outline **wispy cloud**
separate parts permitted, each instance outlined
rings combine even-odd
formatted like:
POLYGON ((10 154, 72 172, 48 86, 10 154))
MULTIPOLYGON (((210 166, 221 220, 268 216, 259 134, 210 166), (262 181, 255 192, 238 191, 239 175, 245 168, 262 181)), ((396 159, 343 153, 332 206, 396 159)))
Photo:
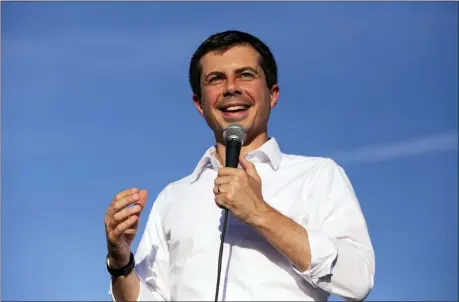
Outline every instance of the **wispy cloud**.
POLYGON ((360 148, 353 151, 339 153, 334 156, 339 162, 364 162, 385 161, 401 157, 415 156, 430 153, 450 151, 454 151, 458 150, 458 132, 450 132, 441 134, 433 135, 410 140, 395 142, 374 146, 369 146, 360 148))

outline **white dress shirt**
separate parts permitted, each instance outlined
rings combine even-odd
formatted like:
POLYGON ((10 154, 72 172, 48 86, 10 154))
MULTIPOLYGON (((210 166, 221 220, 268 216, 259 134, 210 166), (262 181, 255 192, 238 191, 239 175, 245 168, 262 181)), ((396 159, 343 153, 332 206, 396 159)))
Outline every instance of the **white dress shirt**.
MULTIPOLYGON (((310 268, 302 272, 297 270, 292 263, 251 227, 241 222, 229 213, 223 253, 219 301, 246 300, 259 301, 278 300, 325 301, 331 293, 348 300, 364 300, 373 286, 375 267, 375 258, 366 223, 354 191, 343 169, 330 159, 286 154, 282 153, 274 137, 260 148, 244 156, 254 164, 262 180, 262 190, 264 201, 305 228, 308 232, 312 261, 310 268)), ((218 258, 223 212, 215 203, 213 189, 218 170, 221 166, 214 156, 215 148, 211 147, 206 152, 191 175, 168 185, 160 192, 151 210, 135 256, 137 273, 141 281, 139 300, 160 301, 190 300, 213 301, 215 294, 218 258)))

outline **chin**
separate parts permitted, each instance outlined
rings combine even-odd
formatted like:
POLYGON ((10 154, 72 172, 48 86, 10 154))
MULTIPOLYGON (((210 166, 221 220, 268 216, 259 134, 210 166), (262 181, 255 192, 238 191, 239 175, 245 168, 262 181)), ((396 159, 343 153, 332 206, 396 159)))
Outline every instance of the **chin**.
POLYGON ((247 131, 251 128, 252 124, 250 121, 246 120, 225 120, 223 124, 222 122, 222 129, 223 129, 233 124, 238 124, 244 128, 247 131))

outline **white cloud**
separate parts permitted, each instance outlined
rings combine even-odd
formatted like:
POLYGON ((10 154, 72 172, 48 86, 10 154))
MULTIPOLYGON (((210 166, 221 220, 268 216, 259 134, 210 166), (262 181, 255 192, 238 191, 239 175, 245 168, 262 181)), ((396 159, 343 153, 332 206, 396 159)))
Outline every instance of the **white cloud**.
POLYGON ((430 153, 450 151, 454 151, 458 150, 458 132, 453 132, 422 137, 421 138, 391 143, 375 146, 362 147, 353 151, 339 153, 334 156, 339 162, 364 162, 385 161, 401 157, 415 156, 430 153))

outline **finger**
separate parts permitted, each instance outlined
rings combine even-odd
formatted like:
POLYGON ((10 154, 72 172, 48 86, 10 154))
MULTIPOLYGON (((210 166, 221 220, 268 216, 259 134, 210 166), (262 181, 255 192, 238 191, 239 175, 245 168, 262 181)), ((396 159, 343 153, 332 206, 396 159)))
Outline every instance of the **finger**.
POLYGON ((121 199, 113 202, 111 209, 109 212, 108 216, 112 216, 130 204, 137 202, 140 200, 140 194, 138 193, 133 193, 132 195, 128 195, 121 199))
POLYGON ((239 175, 242 171, 241 169, 228 167, 223 167, 218 170, 218 176, 228 176, 239 175))
POLYGON ((144 189, 139 192, 140 198, 135 204, 139 204, 143 210, 144 206, 145 207, 147 199, 148 199, 148 194, 147 190, 144 189))
POLYGON ((254 164, 244 158, 244 157, 240 157, 240 163, 243 168, 249 175, 253 177, 258 178, 258 174, 256 168, 254 164))
POLYGON ((231 183, 234 179, 233 176, 219 176, 214 180, 214 184, 218 186, 219 185, 231 183))
POLYGON ((135 214, 126 220, 122 223, 118 224, 114 230, 110 232, 109 237, 110 242, 113 244, 119 241, 119 239, 124 232, 128 229, 134 226, 138 220, 138 218, 135 214))
POLYGON ((123 222, 128 218, 133 215, 138 215, 142 211, 142 207, 137 204, 132 207, 126 208, 114 214, 110 224, 111 229, 112 228, 116 228, 117 225, 123 222))
POLYGON ((228 186, 226 185, 218 184, 220 185, 215 185, 213 189, 213 193, 216 195, 224 194, 226 192, 227 188, 224 186, 228 186))
POLYGON ((138 218, 134 225, 127 229, 124 233, 125 234, 130 235, 134 235, 137 231, 139 225, 139 221, 140 221, 138 218))
POLYGON ((224 195, 217 195, 215 198, 215 202, 218 207, 222 209, 226 209, 227 208, 226 205, 225 199, 224 195))
POLYGON ((114 204, 120 200, 124 198, 137 192, 138 192, 138 189, 136 188, 130 188, 120 192, 115 196, 107 209, 106 214, 108 216, 112 215, 113 209, 114 204))
POLYGON ((132 194, 137 193, 139 192, 138 188, 129 188, 119 193, 115 196, 115 200, 120 200, 125 197, 132 194))

